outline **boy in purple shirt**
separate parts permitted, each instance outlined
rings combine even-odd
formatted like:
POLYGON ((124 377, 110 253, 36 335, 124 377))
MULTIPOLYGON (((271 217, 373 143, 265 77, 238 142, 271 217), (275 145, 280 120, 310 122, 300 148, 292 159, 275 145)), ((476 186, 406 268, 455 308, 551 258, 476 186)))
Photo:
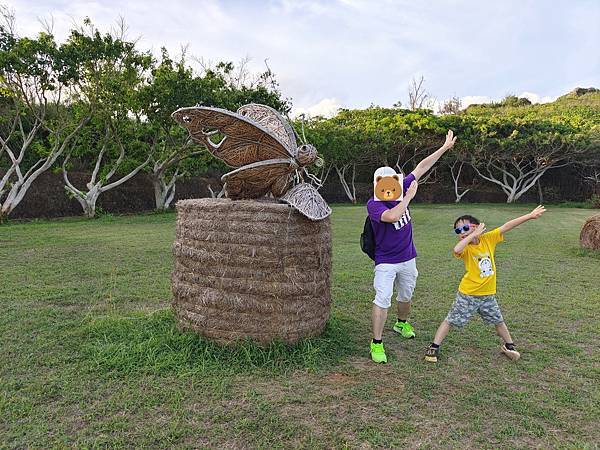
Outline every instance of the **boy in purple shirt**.
MULTIPOLYGON (((402 187, 404 195, 401 201, 380 201, 372 198, 366 203, 375 238, 375 265, 374 286, 376 294, 373 302, 372 317, 373 337, 370 347, 370 353, 373 361, 377 363, 386 363, 387 359, 382 341, 383 331, 395 284, 397 292, 397 301, 398 319, 392 329, 405 338, 414 338, 415 334, 414 329, 408 321, 412 297, 418 274, 416 266, 416 251, 413 241, 411 218, 408 205, 416 193, 418 181, 439 159, 444 153, 454 145, 456 138, 451 130, 447 133, 444 145, 420 162, 410 174, 404 178, 402 187)), ((394 169, 387 167, 380 167, 375 173, 374 177, 396 175, 394 169)))

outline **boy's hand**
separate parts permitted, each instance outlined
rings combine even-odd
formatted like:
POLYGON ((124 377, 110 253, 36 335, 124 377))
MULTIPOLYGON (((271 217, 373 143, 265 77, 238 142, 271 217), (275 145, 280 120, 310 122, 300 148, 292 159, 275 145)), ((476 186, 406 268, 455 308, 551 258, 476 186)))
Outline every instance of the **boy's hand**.
POLYGON ((452 130, 448 130, 446 137, 445 142, 442 147, 445 151, 453 147, 456 141, 457 137, 455 137, 452 130))
POLYGON ((416 180, 414 181, 412 181, 409 187, 406 192, 406 197, 410 200, 412 200, 416 194, 418 186, 418 184, 416 180))
POLYGON ((471 234, 477 237, 484 233, 486 230, 485 223, 480 223, 471 234))
POLYGON ((544 206, 543 205, 539 205, 531 212, 528 215, 530 219, 538 219, 546 210, 544 206))

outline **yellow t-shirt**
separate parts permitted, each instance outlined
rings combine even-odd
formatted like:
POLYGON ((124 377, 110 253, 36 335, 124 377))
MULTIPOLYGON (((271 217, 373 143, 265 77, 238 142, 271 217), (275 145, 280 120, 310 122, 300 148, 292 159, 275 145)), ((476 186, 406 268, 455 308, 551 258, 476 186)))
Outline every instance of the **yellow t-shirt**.
POLYGON ((497 228, 480 236, 478 244, 468 244, 460 255, 455 254, 456 257, 464 260, 466 273, 464 275, 458 289, 462 294, 478 296, 491 295, 496 293, 496 267, 494 259, 494 253, 496 245, 504 240, 499 228, 497 228))

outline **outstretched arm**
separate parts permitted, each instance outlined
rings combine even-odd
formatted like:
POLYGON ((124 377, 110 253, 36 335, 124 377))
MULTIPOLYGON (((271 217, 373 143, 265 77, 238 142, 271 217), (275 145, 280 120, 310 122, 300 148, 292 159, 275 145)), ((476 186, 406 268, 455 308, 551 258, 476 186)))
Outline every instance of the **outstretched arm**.
POLYGON ((436 151, 427 157, 422 160, 415 168, 412 172, 417 180, 433 167, 433 166, 448 149, 452 148, 457 139, 454 135, 452 130, 449 130, 446 136, 445 144, 436 151))
POLYGON ((504 234, 514 228, 529 220, 536 219, 538 218, 546 211, 544 206, 540 205, 534 209, 534 210, 527 214, 514 219, 507 222, 500 227, 500 233, 504 234))

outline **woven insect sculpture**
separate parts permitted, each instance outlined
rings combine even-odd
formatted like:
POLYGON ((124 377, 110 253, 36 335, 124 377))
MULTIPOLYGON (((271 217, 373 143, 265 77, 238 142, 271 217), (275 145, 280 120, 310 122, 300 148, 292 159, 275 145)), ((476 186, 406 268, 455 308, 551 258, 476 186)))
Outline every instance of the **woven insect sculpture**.
POLYGON ((307 166, 319 161, 315 146, 305 143, 299 146, 297 142, 296 134, 287 120, 275 110, 267 106, 258 104, 249 104, 241 107, 235 112, 218 108, 198 106, 177 109, 172 115, 175 120, 189 131, 192 139, 206 147, 211 153, 235 169, 223 175, 222 179, 227 197, 233 200, 244 199, 257 199, 269 193, 292 206, 305 216, 312 220, 323 220, 331 214, 331 209, 312 184, 305 182, 305 177, 319 184, 318 178, 308 172, 307 166))

